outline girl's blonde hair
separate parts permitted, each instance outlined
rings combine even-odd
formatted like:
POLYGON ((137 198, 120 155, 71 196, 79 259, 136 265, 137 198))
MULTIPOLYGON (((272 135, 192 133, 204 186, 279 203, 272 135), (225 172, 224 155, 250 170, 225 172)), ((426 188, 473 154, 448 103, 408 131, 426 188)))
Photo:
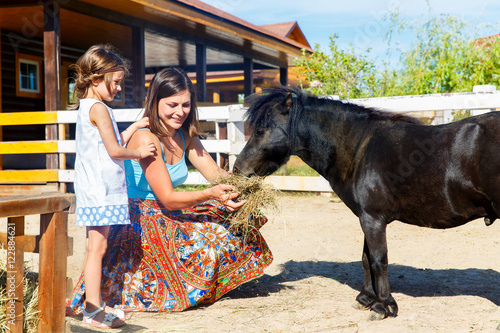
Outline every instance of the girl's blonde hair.
POLYGON ((83 56, 80 57, 75 64, 71 65, 70 68, 76 72, 74 86, 73 97, 75 101, 75 104, 71 105, 69 109, 77 109, 79 106, 79 101, 87 96, 89 90, 93 88, 92 82, 103 80, 109 92, 114 72, 123 70, 125 75, 127 75, 130 67, 128 61, 122 59, 115 48, 109 44, 98 44, 90 47, 83 56))
POLYGON ((162 70, 154 76, 147 90, 145 110, 144 117, 149 117, 149 125, 152 133, 159 137, 172 136, 162 124, 158 114, 158 104, 161 99, 175 95, 186 91, 190 91, 190 111, 188 116, 184 122, 181 128, 188 132, 191 137, 203 134, 198 120, 196 98, 196 92, 192 82, 182 69, 175 67, 170 67, 162 70))

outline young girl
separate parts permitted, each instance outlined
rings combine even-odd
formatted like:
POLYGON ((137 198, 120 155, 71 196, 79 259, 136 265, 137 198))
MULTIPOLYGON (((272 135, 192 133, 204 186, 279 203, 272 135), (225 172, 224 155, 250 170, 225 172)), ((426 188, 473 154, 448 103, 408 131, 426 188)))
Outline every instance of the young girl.
POLYGON ((106 251, 108 233, 111 225, 130 224, 124 166, 123 159, 141 159, 155 155, 156 147, 151 141, 134 149, 128 149, 124 146, 136 130, 149 125, 148 119, 144 118, 133 124, 123 132, 119 134, 112 110, 102 102, 110 102, 121 89, 121 85, 128 66, 114 51, 109 45, 97 45, 91 47, 73 66, 77 74, 75 88, 78 110, 76 133, 75 191, 77 207, 76 216, 77 225, 87 226, 87 250, 84 271, 86 290, 86 302, 82 320, 84 324, 106 328, 114 328, 124 325, 124 311, 108 307, 102 302, 101 291, 101 281, 102 259, 106 251))
MULTIPOLYGON (((258 229, 268 220, 263 217, 254 222, 256 226, 246 238, 231 229, 227 220, 231 211, 239 210, 246 201, 232 201, 238 194, 232 186, 221 184, 195 191, 173 190, 188 178, 187 159, 207 180, 226 175, 204 148, 197 134, 202 131, 198 122, 195 89, 188 76, 180 68, 165 68, 156 74, 152 80, 146 96, 145 116, 149 117, 150 128, 137 130, 127 146, 134 149, 147 142, 154 142, 157 148, 157 155, 139 161, 127 160, 125 164, 131 224, 111 226, 109 233, 107 252, 103 259, 102 297, 111 306, 118 306, 125 311, 180 311, 202 304, 212 303, 230 291, 244 283, 261 276, 272 261, 272 254, 258 229)), ((79 282, 69 306, 75 314, 80 312, 86 286, 79 282)))

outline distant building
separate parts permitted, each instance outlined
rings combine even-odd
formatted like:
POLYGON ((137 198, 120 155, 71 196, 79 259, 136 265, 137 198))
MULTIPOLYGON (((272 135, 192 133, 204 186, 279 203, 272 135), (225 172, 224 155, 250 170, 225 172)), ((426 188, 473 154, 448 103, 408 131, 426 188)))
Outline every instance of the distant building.
MULTIPOLYGON (((244 72, 241 70, 233 70, 235 71, 213 72, 207 73, 207 102, 216 103, 239 103, 244 95, 240 93, 244 90, 244 72)), ((289 39, 296 42, 308 51, 312 51, 310 45, 296 21, 264 25, 258 26, 266 30, 275 35, 289 39)), ((282 84, 279 69, 253 69, 253 80, 254 92, 266 87, 282 84)), ((288 83, 299 84, 297 68, 292 65, 286 70, 286 76, 288 79, 288 83)), ((189 75, 193 81, 196 82, 196 76, 194 72, 189 75)), ((301 81, 305 83, 304 76, 301 81)))
MULTIPOLYGON (((197 0, 158 0, 154 1, 114 0, 0 0, 0 112, 36 111, 65 109, 70 99, 71 74, 68 68, 93 44, 110 43, 119 49, 124 57, 130 59, 133 65, 131 74, 125 81, 123 94, 110 105, 114 107, 142 107, 147 77, 166 66, 178 66, 191 73, 197 84, 199 102, 237 102, 240 95, 249 95, 262 84, 275 83, 287 84, 289 77, 289 68, 294 65, 294 59, 301 56, 301 49, 313 52, 295 21, 285 33, 279 32, 280 25, 257 26, 197 0), (237 73, 238 83, 234 80, 233 73, 237 73)), ((8 141, 53 139, 57 132, 57 127, 39 125, 35 126, 17 126, 13 129, 7 127, 3 128, 3 140, 8 141)), ((3 167, 8 167, 26 161, 26 157, 18 155, 4 159, 3 167)), ((53 159, 51 163, 51 168, 57 168, 57 161, 53 159)), ((30 155, 28 160, 36 160, 36 156, 30 155)))

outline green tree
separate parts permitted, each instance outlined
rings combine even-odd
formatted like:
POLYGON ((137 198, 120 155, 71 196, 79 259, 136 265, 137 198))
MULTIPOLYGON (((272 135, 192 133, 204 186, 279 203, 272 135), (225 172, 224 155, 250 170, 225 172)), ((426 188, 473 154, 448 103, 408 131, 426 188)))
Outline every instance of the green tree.
MULTIPOLYGON (((369 59, 369 50, 363 55, 357 55, 352 47, 347 51, 340 49, 335 42, 337 34, 330 38, 329 54, 322 51, 317 43, 312 54, 307 54, 303 49, 303 56, 294 63, 306 81, 300 83, 316 95, 338 95, 342 98, 354 98, 460 92, 472 91, 474 85, 490 84, 500 87, 500 35, 485 38, 478 33, 485 30, 483 26, 476 26, 450 15, 433 15, 429 9, 429 16, 409 22, 400 20, 398 12, 391 13, 385 19, 391 22, 387 35, 388 51, 391 51, 391 40, 394 34, 410 30, 416 35, 416 40, 407 51, 402 52, 400 63, 395 69, 383 64, 382 69, 377 69, 373 61, 369 59)), ((496 27, 489 27, 492 32, 496 27)))
POLYGON ((490 38, 480 38, 479 32, 481 27, 472 25, 458 18, 448 15, 431 16, 424 21, 418 20, 411 22, 400 22, 397 13, 391 16, 392 24, 389 35, 396 31, 402 31, 409 30, 415 32, 416 40, 409 50, 403 53, 401 59, 402 68, 397 72, 394 84, 386 95, 424 94, 472 91, 473 85, 491 84, 499 86, 500 82, 500 39, 494 36, 490 38))
MULTIPOLYGON (((305 74, 305 80, 308 84, 308 90, 317 95, 338 95, 342 98, 349 98, 370 97, 372 93, 375 82, 375 64, 364 55, 356 55, 351 45, 351 50, 347 51, 339 49, 335 42, 339 35, 330 36, 330 55, 322 51, 319 44, 315 45, 313 54, 309 54, 303 49, 303 56, 295 61, 295 65, 298 67, 299 73, 305 74)), ((303 85, 304 81, 299 83, 303 85)))

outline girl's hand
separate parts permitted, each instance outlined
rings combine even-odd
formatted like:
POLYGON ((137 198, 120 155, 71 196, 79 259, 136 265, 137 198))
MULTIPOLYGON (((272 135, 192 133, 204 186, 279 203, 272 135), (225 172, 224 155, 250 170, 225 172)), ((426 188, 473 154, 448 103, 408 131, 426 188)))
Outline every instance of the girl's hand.
POLYGON ((149 129, 149 118, 147 117, 145 117, 135 122, 135 124, 137 127, 137 129, 142 128, 148 127, 149 129))
POLYGON ((234 202, 233 200, 240 195, 240 192, 233 192, 227 193, 227 191, 234 191, 234 186, 222 184, 213 187, 209 189, 210 191, 211 198, 216 200, 228 208, 229 211, 235 211, 242 207, 246 201, 243 200, 238 202, 234 202))
POLYGON ((149 142, 145 144, 138 147, 137 150, 140 154, 139 160, 140 159, 141 159, 153 156, 156 154, 157 148, 156 150, 156 146, 153 142, 149 142))

